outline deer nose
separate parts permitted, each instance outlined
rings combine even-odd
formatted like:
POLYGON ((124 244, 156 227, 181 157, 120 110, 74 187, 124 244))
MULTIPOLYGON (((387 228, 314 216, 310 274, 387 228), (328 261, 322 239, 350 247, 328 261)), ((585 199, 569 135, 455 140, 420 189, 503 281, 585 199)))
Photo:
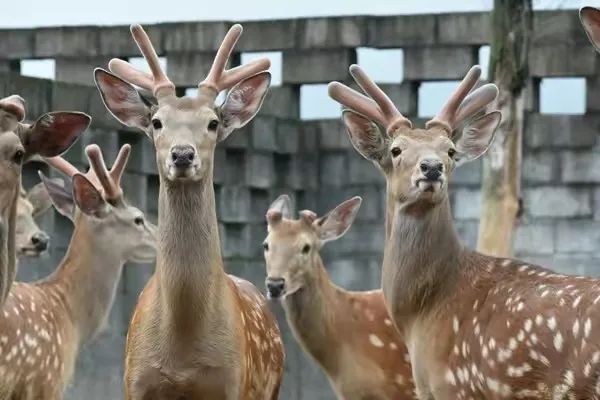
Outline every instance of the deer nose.
POLYGON ((191 166, 194 160, 195 156, 195 149, 190 145, 182 145, 178 146, 171 147, 171 157, 174 165, 178 168, 187 168, 191 166))
POLYGON ((443 164, 440 160, 434 159, 427 159, 421 161, 419 166, 421 171, 425 177, 429 180, 437 180, 441 175, 443 171, 443 164))
POLYGON ((280 297, 284 290, 285 286, 285 279, 283 278, 272 278, 268 277, 266 280, 266 284, 269 298, 276 298, 280 297))
POLYGON ((31 242, 34 246, 36 250, 41 251, 45 251, 48 247, 49 241, 49 237, 46 233, 42 232, 38 232, 31 236, 31 242))

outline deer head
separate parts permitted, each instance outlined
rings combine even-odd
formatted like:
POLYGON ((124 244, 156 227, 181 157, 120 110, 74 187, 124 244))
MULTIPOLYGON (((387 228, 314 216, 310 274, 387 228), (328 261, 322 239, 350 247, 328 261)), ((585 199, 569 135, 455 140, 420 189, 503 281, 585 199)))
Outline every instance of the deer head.
POLYGON ((329 95, 348 109, 343 111, 343 118, 350 140, 357 151, 381 169, 388 181, 388 191, 394 200, 404 205, 436 205, 447 197, 448 180, 455 167, 478 157, 487 150, 502 116, 497 111, 491 112, 470 120, 496 98, 498 91, 495 85, 487 84, 471 92, 480 77, 481 70, 477 65, 471 69, 439 113, 425 125, 425 129, 413 128, 411 122, 398 111, 389 98, 366 74, 358 65, 352 65, 349 70, 352 76, 368 97, 338 82, 329 83, 329 95), (466 122, 465 126, 460 135, 456 129, 466 122))
POLYGON ((156 227, 145 219, 144 215, 139 209, 128 204, 124 198, 120 183, 130 152, 130 145, 123 145, 110 171, 106 167, 100 148, 96 145, 88 145, 86 149, 86 154, 92 167, 86 174, 80 173, 77 168, 61 157, 55 157, 47 159, 48 163, 71 178, 72 190, 67 190, 65 186, 45 177, 43 173, 39 172, 41 178, 57 211, 68 218, 75 222, 78 218, 84 218, 96 235, 94 240, 108 241, 116 254, 122 254, 127 261, 138 263, 150 263, 156 258, 156 227))
POLYGON ((175 87, 160 67, 157 56, 148 36, 140 25, 132 25, 131 30, 133 37, 153 72, 149 75, 135 69, 128 63, 119 59, 110 60, 109 67, 111 73, 101 69, 95 69, 95 81, 105 105, 115 117, 125 125, 142 129, 153 141, 156 151, 158 170, 161 177, 168 182, 198 181, 212 173, 215 143, 223 140, 235 129, 243 126, 252 119, 260 108, 270 83, 270 74, 265 71, 270 65, 269 59, 261 59, 226 71, 229 57, 242 32, 241 25, 235 25, 230 29, 218 51, 211 69, 206 79, 199 84, 197 97, 176 97, 175 87), (130 83, 152 91, 158 104, 149 104, 130 83), (230 89, 223 106, 215 107, 215 100, 219 92, 230 89))
MULTIPOLYGON (((44 184, 40 182, 27 191, 21 188, 17 203, 16 226, 16 242, 17 256, 38 256, 48 248, 50 238, 36 223, 35 218, 47 211, 53 205, 44 184)), ((57 184, 63 182, 57 180, 57 184)))
POLYGON ((291 203, 288 195, 282 195, 272 203, 266 215, 268 227, 268 234, 263 244, 267 272, 266 285, 269 297, 274 298, 290 295, 304 287, 310 279, 315 279, 318 269, 319 251, 325 242, 338 239, 345 234, 353 222, 362 201, 361 197, 355 197, 344 202, 320 218, 314 212, 307 210, 301 211, 299 219, 293 220, 291 214, 291 203))
POLYGON ((20 182, 22 164, 26 161, 37 155, 48 157, 56 156, 67 150, 75 141, 89 126, 91 118, 85 114, 74 112, 52 112, 43 114, 33 125, 22 123, 25 118, 25 101, 19 96, 13 95, 0 100, 0 204, 3 209, 3 216, 6 208, 13 204, 21 189, 20 182))

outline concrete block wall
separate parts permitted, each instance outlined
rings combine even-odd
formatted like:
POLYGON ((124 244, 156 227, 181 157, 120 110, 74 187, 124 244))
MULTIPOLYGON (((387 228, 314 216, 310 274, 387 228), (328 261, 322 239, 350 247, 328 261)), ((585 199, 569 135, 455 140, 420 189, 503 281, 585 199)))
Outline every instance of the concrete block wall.
MULTIPOLYGON (((357 60, 357 48, 403 49, 404 82, 381 85, 401 109, 419 125, 419 87, 423 82, 458 80, 477 59, 479 48, 490 41, 489 13, 448 14, 399 16, 365 16, 248 22, 231 64, 239 64, 242 52, 277 51, 282 55, 282 85, 272 88, 258 116, 250 125, 235 133, 217 148, 214 179, 223 251, 228 271, 251 280, 262 290, 265 277, 261 246, 266 231, 263 216, 270 202, 282 192, 291 195, 298 209, 309 208, 322 214, 350 196, 361 195, 365 199, 354 226, 343 239, 327 245, 322 253, 334 282, 351 289, 371 289, 380 285, 380 264, 383 248, 384 180, 374 166, 354 151, 339 119, 300 121, 300 86, 337 80, 351 83, 346 67, 357 60)), ((523 220, 517 231, 516 249, 519 256, 565 272, 600 275, 600 150, 597 143, 600 124, 600 85, 598 58, 586 38, 574 11, 537 12, 530 65, 533 77, 528 88, 523 167, 523 220), (540 79, 559 76, 586 78, 586 112, 582 115, 551 115, 539 113, 540 79)), ((92 142, 101 144, 108 160, 113 160, 121 143, 132 143, 133 150, 124 183, 129 200, 156 220, 158 187, 153 147, 142 133, 124 128, 104 108, 92 79, 92 68, 105 65, 111 57, 140 57, 126 26, 0 30, 0 96, 19 92, 27 101, 29 118, 34 119, 45 111, 74 109, 90 113, 94 119, 91 130, 66 156, 73 162, 85 168, 84 145, 92 142), (29 78, 19 75, 20 60, 54 58, 57 81, 29 78)), ((67 399, 105 399, 122 398, 123 345, 129 319, 140 291, 153 271, 152 266, 126 266, 107 331, 83 352, 67 399)), ((167 72, 181 90, 197 86, 231 21, 171 23, 146 26, 160 56, 166 58, 167 72)), ((324 377, 294 342, 279 307, 274 305, 284 336, 287 352, 286 374, 281 398, 297 400, 335 398, 324 377)), ((480 207, 481 161, 458 168, 453 177, 452 198, 457 229, 468 245, 475 245, 480 207)), ((40 221, 52 236, 51 250, 46 258, 22 261, 18 278, 31 281, 51 273, 65 252, 72 228, 70 222, 51 212, 40 221)), ((26 165, 24 176, 26 187, 38 181, 34 171, 44 165, 26 165)))

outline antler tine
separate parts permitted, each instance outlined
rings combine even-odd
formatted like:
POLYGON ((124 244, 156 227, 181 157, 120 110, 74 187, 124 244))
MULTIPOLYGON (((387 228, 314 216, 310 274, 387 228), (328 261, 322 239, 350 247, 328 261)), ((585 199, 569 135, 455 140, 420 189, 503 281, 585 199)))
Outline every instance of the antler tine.
POLYGON ((338 82, 331 82, 328 86, 328 92, 329 96, 347 108, 360 113, 377 123, 383 126, 387 125, 385 117, 375 102, 375 101, 347 86, 338 82))
POLYGON ((117 187, 120 187, 120 182, 129 158, 131 150, 131 146, 128 144, 124 144, 121 148, 109 173, 110 176, 117 187))
POLYGON ((96 176, 105 193, 105 197, 108 199, 115 199, 119 197, 121 193, 120 187, 116 185, 107 169, 102 153, 98 145, 93 144, 87 146, 85 150, 92 169, 96 176))
POLYGON ((226 66, 229 59, 237 42, 241 36, 243 29, 240 24, 235 24, 229 29, 218 50, 210 70, 207 76, 198 86, 211 88, 218 93, 223 90, 232 87, 240 81, 255 74, 268 69, 270 66, 270 60, 263 58, 255 60, 245 65, 241 65, 226 71, 226 66))
POLYGON ((157 98, 164 95, 170 95, 175 93, 175 86, 168 78, 160 66, 159 60, 155 50, 147 34, 140 24, 132 24, 130 28, 133 37, 141 52, 148 64, 152 74, 150 75, 136 69, 128 63, 122 60, 116 59, 112 59, 109 64, 109 69, 113 72, 131 82, 141 87, 152 91, 157 98))
POLYGON ((477 83, 479 78, 481 75, 481 69, 477 64, 471 68, 443 107, 436 115, 436 116, 426 123, 426 129, 436 125, 440 126, 450 134, 458 122, 456 118, 456 112, 465 98, 477 83))
POLYGON ((44 161, 51 166, 67 175, 69 178, 80 172, 77 168, 61 156, 57 156, 55 157, 43 158, 44 161))
POLYGON ((388 133, 389 134, 397 130, 399 127, 404 126, 409 128, 413 126, 410 121, 405 117, 401 113, 389 98, 366 73, 359 65, 352 64, 349 69, 351 75, 364 92, 372 98, 377 104, 386 121, 385 127, 388 133))

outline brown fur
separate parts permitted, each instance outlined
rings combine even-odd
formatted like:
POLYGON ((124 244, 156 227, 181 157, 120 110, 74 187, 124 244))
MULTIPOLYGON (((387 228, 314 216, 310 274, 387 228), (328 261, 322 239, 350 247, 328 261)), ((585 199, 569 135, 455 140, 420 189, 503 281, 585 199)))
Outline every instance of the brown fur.
POLYGON ((382 291, 350 292, 338 287, 331 282, 325 269, 318 251, 321 245, 318 233, 319 223, 310 224, 303 220, 279 219, 269 222, 269 233, 265 241, 268 246, 265 256, 268 280, 273 279, 284 279, 286 287, 282 301, 288 322, 291 327, 295 337, 306 352, 313 357, 326 374, 339 399, 351 400, 372 399, 388 400, 413 399, 412 374, 404 341, 393 326, 383 300, 382 291), (303 254, 301 249, 307 245, 311 248, 308 254, 303 254))

